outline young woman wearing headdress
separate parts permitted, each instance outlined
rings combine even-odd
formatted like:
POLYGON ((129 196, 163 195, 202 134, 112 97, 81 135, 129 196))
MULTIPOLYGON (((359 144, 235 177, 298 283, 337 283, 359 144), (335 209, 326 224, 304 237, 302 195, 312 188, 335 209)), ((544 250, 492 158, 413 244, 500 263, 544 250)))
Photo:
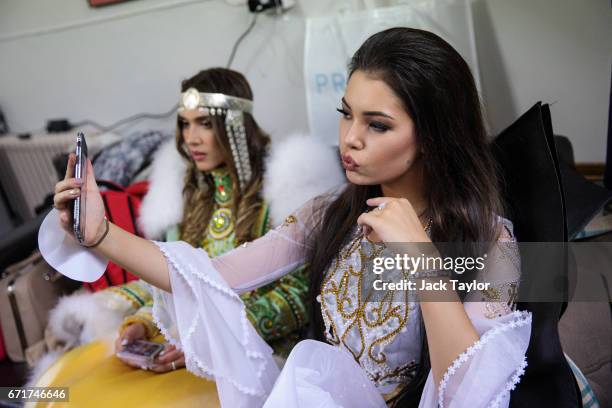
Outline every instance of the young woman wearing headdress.
MULTIPOLYGON (((502 214, 493 161, 489 151, 476 86, 466 62, 448 43, 430 32, 396 27, 371 36, 352 57, 347 88, 338 108, 340 115, 339 147, 349 184, 338 192, 308 201, 279 227, 257 240, 214 259, 184 243, 155 243, 124 233, 104 219, 93 179, 88 179, 88 244, 96 246, 92 251, 128 268, 159 289, 155 291, 154 315, 164 327, 178 327, 179 336, 171 338, 184 349, 188 369, 202 377, 215 378, 222 406, 334 406, 367 407, 391 405, 399 393, 412 394, 422 407, 455 406, 463 407, 506 406, 526 366, 525 354, 530 338, 531 314, 514 310, 512 299, 519 281, 520 268, 510 222, 502 214), (395 243, 425 243, 435 242, 490 243, 486 253, 496 273, 487 277, 495 284, 488 290, 475 290, 465 295, 449 289, 439 291, 445 302, 430 301, 428 291, 420 291, 416 301, 395 298, 391 290, 378 302, 363 301, 361 290, 369 271, 363 267, 377 253, 373 250, 395 243), (311 290, 309 298, 315 340, 301 341, 293 350, 280 374, 271 357, 271 350, 246 321, 244 304, 237 295, 269 283, 304 263, 309 263, 311 290), (125 248, 138 257, 124 255, 125 248)), ((61 210, 61 225, 70 232, 67 206, 76 182, 69 176, 56 187, 55 206, 61 210)), ((444 271, 422 270, 411 278, 424 282, 450 282, 444 271)), ((474 254, 482 255, 477 244, 472 246, 474 254)))
MULTIPOLYGON (((242 74, 228 69, 214 68, 202 71, 182 83, 175 141, 160 148, 153 165, 150 189, 142 204, 140 223, 147 236, 154 237, 165 236, 166 241, 182 240, 197 248, 203 248, 208 257, 217 257, 242 244, 264 235, 271 228, 270 203, 264 201, 262 194, 265 162, 268 155, 269 139, 252 116, 253 96, 250 86, 242 74)), ((87 401, 88 407, 97 404, 107 406, 132 400, 147 406, 160 405, 191 406, 195 403, 215 404, 217 399, 214 387, 184 370, 185 360, 182 350, 174 344, 167 344, 162 356, 156 358, 151 367, 128 366, 133 364, 126 360, 121 364, 104 343, 96 342, 73 350, 58 361, 42 375, 37 385, 71 386, 71 401, 87 401), (171 390, 158 395, 159 386, 171 390), (155 373, 169 373, 160 377, 155 373)), ((86 305, 82 299, 65 299, 51 319, 59 338, 67 326, 105 324, 96 319, 114 319, 118 313, 126 316, 115 344, 116 352, 137 339, 164 341, 164 337, 155 322, 151 313, 153 304, 149 288, 143 281, 137 281, 86 297, 86 305), (93 311, 94 317, 73 316, 80 307, 93 311)), ((292 273, 274 282, 242 294, 246 316, 250 322, 281 358, 286 357, 307 323, 305 300, 309 290, 304 265, 296 265, 292 273)), ((131 253, 136 258, 140 257, 138 253, 131 253)))

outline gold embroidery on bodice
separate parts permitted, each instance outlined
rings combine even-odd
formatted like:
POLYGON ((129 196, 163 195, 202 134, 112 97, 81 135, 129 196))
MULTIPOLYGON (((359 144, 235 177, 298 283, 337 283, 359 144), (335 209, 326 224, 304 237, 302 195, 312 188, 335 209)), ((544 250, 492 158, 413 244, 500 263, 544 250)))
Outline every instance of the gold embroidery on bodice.
MULTIPOLYGON (((420 324, 418 304, 410 301, 407 291, 389 291, 375 301, 369 301, 372 297, 372 289, 363 295, 364 274, 371 273, 371 266, 374 258, 381 256, 386 248, 384 244, 371 243, 359 235, 342 249, 328 270, 322 284, 321 294, 318 298, 321 305, 327 340, 331 343, 347 349, 364 369, 372 381, 379 385, 403 383, 408 382, 416 369, 416 357, 397 350, 392 351, 395 358, 390 362, 385 349, 394 342, 400 333, 406 335, 407 326, 412 318, 412 325, 420 324), (401 358, 402 354, 406 354, 407 359, 401 358)), ((412 340, 419 343, 418 347, 420 351, 420 330, 410 334, 412 340)))

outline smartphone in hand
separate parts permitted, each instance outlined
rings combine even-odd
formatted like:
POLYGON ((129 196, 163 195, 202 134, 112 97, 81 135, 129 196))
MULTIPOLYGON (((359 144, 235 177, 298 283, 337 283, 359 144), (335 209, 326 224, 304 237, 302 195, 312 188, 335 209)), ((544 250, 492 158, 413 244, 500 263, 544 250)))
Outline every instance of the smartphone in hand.
POLYGON ((81 188, 80 195, 76 197, 73 203, 73 230, 76 238, 81 245, 85 242, 86 198, 86 184, 85 184, 87 177, 87 156, 88 158, 87 146, 84 134, 78 131, 76 139, 76 162, 74 172, 75 179, 76 178, 84 180, 81 188))
POLYGON ((132 343, 126 345, 124 349, 116 353, 117 357, 136 365, 142 367, 150 368, 153 364, 155 357, 164 349, 164 345, 158 343, 142 340, 137 340, 132 343))

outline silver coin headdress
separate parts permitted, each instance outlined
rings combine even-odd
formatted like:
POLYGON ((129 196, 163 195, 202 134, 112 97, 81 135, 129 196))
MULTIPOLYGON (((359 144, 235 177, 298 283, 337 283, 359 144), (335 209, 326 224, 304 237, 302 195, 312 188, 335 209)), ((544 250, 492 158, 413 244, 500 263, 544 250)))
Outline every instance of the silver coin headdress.
POLYGON ((194 88, 190 88, 181 94, 178 111, 197 109, 202 112, 211 116, 221 116, 225 115, 225 124, 231 150, 239 180, 240 189, 243 190, 250 181, 252 176, 252 173, 244 123, 244 113, 252 113, 253 101, 243 98, 231 96, 219 93, 203 93, 194 88))

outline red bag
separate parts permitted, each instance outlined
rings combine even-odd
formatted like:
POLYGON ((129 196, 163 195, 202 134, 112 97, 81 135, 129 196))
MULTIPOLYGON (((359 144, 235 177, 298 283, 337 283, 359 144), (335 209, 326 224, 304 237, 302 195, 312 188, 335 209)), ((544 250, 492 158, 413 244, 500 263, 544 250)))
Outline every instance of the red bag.
POLYGON ((4 341, 4 337, 0 326, 0 362, 4 360, 6 357, 6 351, 4 341))
MULTIPOLYGON (((107 181, 97 181, 98 185, 108 189, 101 193, 105 208, 106 215, 109 221, 129 232, 141 236, 142 235, 138 228, 137 221, 141 202, 148 189, 148 182, 139 182, 126 187, 107 181)), ((104 275, 94 282, 84 284, 92 293, 109 287, 123 284, 138 278, 119 266, 111 262, 108 265, 104 275)))

